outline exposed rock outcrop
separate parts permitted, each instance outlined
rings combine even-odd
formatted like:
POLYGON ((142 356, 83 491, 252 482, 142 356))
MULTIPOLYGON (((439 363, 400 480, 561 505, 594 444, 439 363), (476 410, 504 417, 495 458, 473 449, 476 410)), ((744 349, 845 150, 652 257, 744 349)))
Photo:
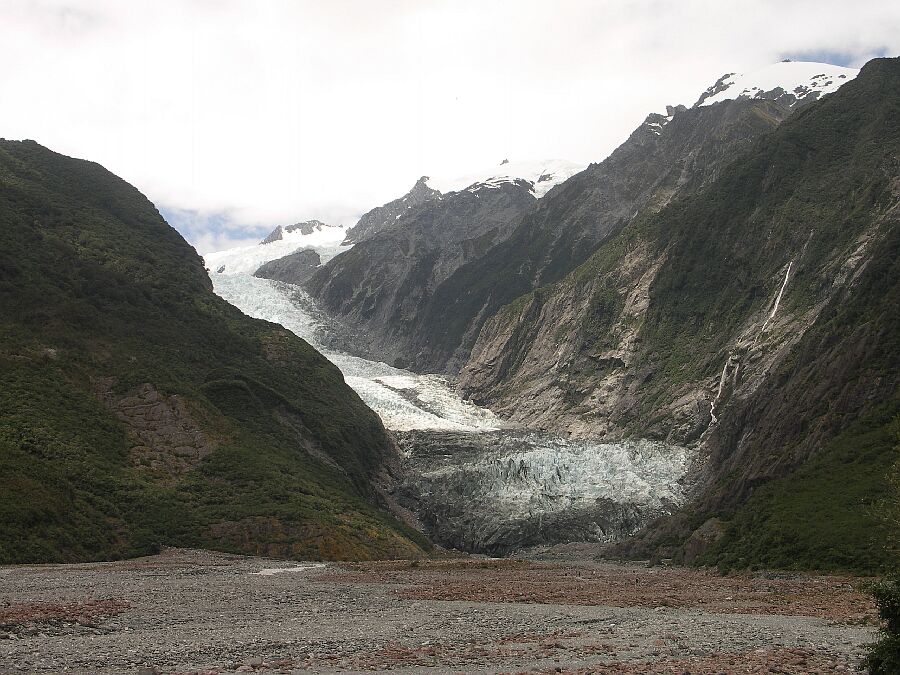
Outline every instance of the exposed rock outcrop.
POLYGON ((259 267, 253 275, 259 278, 265 278, 297 285, 301 284, 311 277, 322 261, 319 255, 314 249, 304 249, 268 262, 259 267))
POLYGON ((441 193, 427 184, 428 176, 422 176, 408 193, 402 197, 369 211, 360 218, 356 225, 348 230, 343 244, 354 244, 370 238, 378 233, 395 226, 400 219, 410 210, 426 202, 440 197, 441 193))
POLYGON ((366 335, 369 341, 365 355, 403 367, 408 364, 426 333, 422 317, 432 299, 433 291, 462 265, 483 255, 491 247, 507 236, 514 222, 536 202, 527 181, 515 181, 488 187, 478 185, 425 202, 404 212, 394 225, 359 243, 318 269, 305 286, 327 311, 366 335))
POLYGON ((125 425, 131 439, 130 457, 133 464, 166 474, 174 475, 183 473, 195 466, 205 457, 214 451, 216 445, 193 419, 183 398, 176 395, 163 396, 152 384, 146 383, 124 396, 116 396, 109 390, 101 393, 101 399, 125 425))
MULTIPOLYGON (((420 298, 415 326, 402 325, 402 317, 387 314, 370 321, 376 355, 383 341, 394 347, 414 371, 456 373, 465 364, 483 323, 502 306, 539 287, 557 281, 587 259, 604 242, 632 222, 640 221, 669 203, 675 197, 690 194, 709 184, 753 139, 775 127, 791 109, 768 100, 726 102, 715 106, 675 110, 673 116, 650 115, 609 158, 566 180, 505 225, 506 235, 466 260, 420 298), (393 340, 382 340, 381 335, 391 335, 393 340)), ((339 286, 345 294, 353 293, 360 282, 372 286, 370 294, 389 290, 388 280, 379 280, 367 274, 328 281, 324 277, 337 269, 326 265, 311 290, 337 315, 357 322, 358 316, 348 314, 345 307, 327 297, 329 286, 339 286)))

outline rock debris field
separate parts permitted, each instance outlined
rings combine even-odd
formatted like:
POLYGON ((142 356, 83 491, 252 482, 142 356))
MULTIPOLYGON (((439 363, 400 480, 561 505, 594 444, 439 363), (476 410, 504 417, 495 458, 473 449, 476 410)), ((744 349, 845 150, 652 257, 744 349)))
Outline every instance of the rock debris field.
POLYGON ((791 575, 750 575, 723 577, 704 571, 578 560, 546 562, 476 558, 364 563, 300 563, 169 548, 158 556, 108 563, 0 567, 0 673, 45 672, 163 674, 358 672, 389 670, 400 673, 827 673, 856 670, 875 631, 874 609, 858 578, 791 575))

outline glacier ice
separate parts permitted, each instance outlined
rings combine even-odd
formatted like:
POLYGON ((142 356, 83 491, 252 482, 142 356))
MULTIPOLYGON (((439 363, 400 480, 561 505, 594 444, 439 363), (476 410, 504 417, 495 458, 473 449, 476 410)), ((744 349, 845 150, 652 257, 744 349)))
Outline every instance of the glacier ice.
POLYGON ((304 308, 313 302, 301 289, 291 285, 241 274, 212 274, 215 292, 249 316, 277 323, 309 342, 341 370, 348 385, 353 388, 368 405, 380 415, 386 427, 398 431, 422 429, 473 431, 501 428, 503 422, 489 411, 465 401, 454 392, 441 377, 430 375, 420 375, 381 363, 329 350, 317 339, 317 330, 322 324, 304 308))
POLYGON ((349 354, 332 347, 329 338, 337 329, 300 287, 252 276, 255 266, 299 243, 309 244, 326 256, 334 255, 340 244, 332 231, 327 241, 281 241, 209 255, 206 262, 227 267, 224 273, 210 274, 217 294, 250 316, 277 323, 310 343, 341 370, 347 383, 379 415, 387 428, 397 432, 405 455, 405 479, 399 497, 419 516, 436 542, 468 550, 503 554, 527 546, 568 541, 606 541, 633 533, 654 516, 671 511, 684 500, 683 479, 689 459, 687 449, 645 441, 597 443, 515 428, 487 410, 462 399, 441 376, 415 373, 349 354))

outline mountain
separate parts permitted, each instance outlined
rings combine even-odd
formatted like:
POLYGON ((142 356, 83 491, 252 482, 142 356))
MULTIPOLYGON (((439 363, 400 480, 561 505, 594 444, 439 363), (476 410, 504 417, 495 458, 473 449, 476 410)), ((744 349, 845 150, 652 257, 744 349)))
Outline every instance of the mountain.
POLYGON ((320 256, 320 262, 326 261, 343 250, 342 242, 347 231, 341 226, 328 225, 315 220, 288 226, 278 226, 258 244, 233 248, 203 255, 210 274, 253 274, 264 264, 289 256, 302 250, 315 248, 320 256))
POLYGON ((541 199, 554 187, 584 169, 584 165, 561 159, 537 160, 517 160, 511 161, 504 159, 499 165, 487 167, 460 175, 434 178, 428 178, 427 183, 442 194, 448 194, 465 190, 476 190, 488 187, 496 187, 504 183, 515 183, 522 181, 528 184, 530 193, 537 199, 541 199))
POLYGON ((539 200, 554 186, 582 170, 584 166, 566 160, 516 161, 503 160, 500 164, 460 176, 431 178, 423 175, 407 194, 382 206, 373 209, 362 216, 355 226, 348 230, 344 244, 358 243, 396 225, 398 220, 408 211, 430 200, 442 199, 444 195, 465 190, 523 181, 530 185, 530 192, 539 200))
MULTIPOLYGON (((618 553, 670 557, 725 565, 873 570, 889 564, 885 527, 876 516, 883 503, 892 499, 888 478, 900 459, 900 163, 900 59, 876 59, 838 90, 805 106, 743 148, 702 185, 655 212, 648 208, 609 235, 585 261, 562 277, 522 295, 484 321, 472 353, 459 376, 460 387, 472 399, 526 425, 606 438, 643 437, 693 447, 700 462, 690 505, 677 518, 660 520, 640 537, 617 547, 618 553)), ((782 111, 778 100, 728 99, 708 105, 709 96, 689 114, 726 106, 758 114, 760 104, 782 111)))
MULTIPOLYGON (((538 433, 546 431, 597 442, 636 439, 690 450, 686 502, 674 516, 661 517, 637 535, 607 549, 609 553, 742 567, 755 566, 877 571, 897 561, 886 546, 890 534, 877 514, 897 499, 888 478, 900 470, 900 357, 898 185, 900 61, 877 58, 858 71, 808 63, 783 63, 753 74, 723 77, 690 109, 680 106, 650 116, 610 157, 579 172, 493 226, 498 242, 456 258, 448 273, 434 275, 425 256, 431 213, 449 198, 429 200, 317 270, 306 286, 336 318, 363 326, 373 355, 420 371, 453 374, 463 395, 538 433)), ((432 454, 421 458, 437 481, 414 483, 408 498, 444 515, 430 525, 455 541, 467 541, 471 523, 488 521, 466 509, 458 495, 490 503, 479 491, 498 479, 487 456, 484 475, 453 487, 439 465, 446 445, 438 441, 432 454), (434 501, 442 491, 454 495, 452 511, 434 501)))
POLYGON ((375 208, 364 214, 354 226, 348 229, 344 244, 354 244, 364 240, 392 226, 409 210, 419 206, 425 202, 440 197, 441 193, 428 185, 429 177, 423 176, 416 183, 410 191, 402 197, 375 208))
POLYGON ((774 100, 792 106, 802 103, 808 103, 836 90, 846 82, 856 77, 859 71, 855 69, 813 62, 796 62, 787 60, 747 74, 727 73, 702 94, 695 106, 712 105, 726 100, 741 99, 763 99, 774 100))
MULTIPOLYGON (((200 258, 137 190, 98 165, 57 154, 35 143, 0 141, 0 425, 0 521, 0 563, 109 559, 150 553, 161 544, 204 547, 247 553, 319 559, 420 556, 427 542, 384 510, 381 486, 387 483, 398 453, 378 418, 344 382, 340 372, 307 344, 278 325, 251 319, 215 295, 200 258)), ((326 236, 337 228, 321 228, 308 236, 326 236)))
POLYGON ((366 335, 365 355, 404 368, 420 326, 420 318, 431 299, 433 291, 462 265, 481 256, 509 234, 512 224, 555 184, 576 169, 568 162, 543 163, 507 163, 467 177, 432 182, 449 191, 445 193, 427 187, 431 179, 423 177, 407 196, 366 214, 351 231, 357 243, 315 271, 305 286, 327 311, 366 335))
POLYGON ((313 249, 302 249, 289 255, 264 263, 252 275, 259 278, 265 278, 292 284, 298 285, 309 279, 321 263, 321 256, 313 249))
MULTIPOLYGON (((415 315, 406 308, 392 313, 379 308, 393 301, 406 276, 372 275, 371 260, 409 256, 408 249, 384 242, 379 250, 370 240, 371 252, 353 250, 354 260, 337 258, 316 272, 307 287, 336 318, 363 326, 372 339, 372 355, 387 360, 399 360, 415 371, 456 374, 466 361, 484 322, 504 305, 533 290, 557 281, 584 262, 599 246, 630 223, 664 207, 669 202, 702 189, 755 140, 802 106, 793 99, 787 100, 779 88, 752 98, 726 98, 714 104, 670 107, 665 115, 653 113, 607 158, 564 180, 540 199, 508 213, 509 221, 494 226, 495 235, 487 246, 481 244, 441 274, 429 277, 426 285, 416 284, 415 315)), ((428 229, 428 210, 422 210, 424 221, 418 224, 414 212, 405 217, 404 231, 412 234, 383 234, 392 238, 416 236, 428 229)))
POLYGON ((301 236, 309 236, 316 232, 321 232, 329 227, 335 227, 314 219, 309 221, 301 222, 286 226, 279 225, 260 242, 261 245, 269 244, 277 241, 281 241, 285 240, 286 236, 296 232, 301 236))

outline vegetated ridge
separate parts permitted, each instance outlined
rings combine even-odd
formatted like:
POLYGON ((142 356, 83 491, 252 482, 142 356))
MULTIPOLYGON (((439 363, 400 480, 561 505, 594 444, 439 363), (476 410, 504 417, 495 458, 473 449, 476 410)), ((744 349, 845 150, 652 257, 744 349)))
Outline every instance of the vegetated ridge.
POLYGON ((31 141, 0 141, 0 428, 0 522, 0 563, 109 559, 150 553, 163 544, 302 558, 344 559, 422 555, 426 541, 381 509, 378 485, 387 479, 396 452, 378 418, 345 383, 339 371, 303 341, 276 325, 248 318, 213 293, 200 257, 162 218, 152 204, 134 188, 96 164, 59 155, 31 141))
POLYGON ((725 167, 714 182, 617 232, 571 274, 517 299, 485 322, 471 357, 460 375, 461 386, 472 398, 528 425, 615 438, 633 436, 661 439, 694 447, 702 465, 690 507, 618 548, 619 552, 703 561, 724 565, 876 570, 897 561, 887 546, 890 528, 878 514, 899 498, 888 478, 898 465, 900 358, 900 211, 900 59, 876 59, 839 90, 799 111, 725 167))

